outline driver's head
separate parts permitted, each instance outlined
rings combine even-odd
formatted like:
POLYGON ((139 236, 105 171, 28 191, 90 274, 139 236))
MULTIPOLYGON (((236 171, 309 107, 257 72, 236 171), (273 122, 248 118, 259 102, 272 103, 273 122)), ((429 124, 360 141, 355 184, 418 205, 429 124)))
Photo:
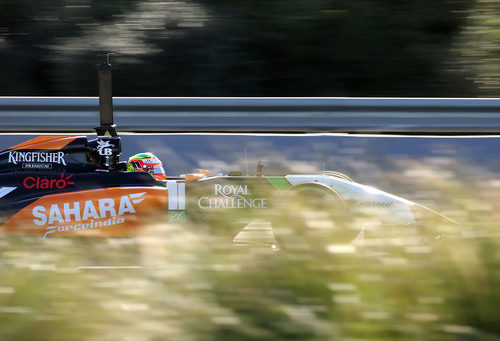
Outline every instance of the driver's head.
POLYGON ((147 152, 134 155, 129 158, 127 165, 127 171, 136 171, 147 172, 151 174, 155 179, 160 180, 166 180, 166 174, 161 162, 154 154, 147 152))

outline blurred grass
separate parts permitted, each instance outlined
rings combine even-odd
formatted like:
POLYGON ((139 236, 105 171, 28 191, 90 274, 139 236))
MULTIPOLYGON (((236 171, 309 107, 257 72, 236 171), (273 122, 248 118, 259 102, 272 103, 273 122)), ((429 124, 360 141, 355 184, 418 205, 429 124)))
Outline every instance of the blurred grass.
MULTIPOLYGON (((389 234, 382 228, 363 243, 341 244, 320 234, 309 226, 313 233, 303 232, 293 249, 277 251, 259 247, 235 247, 231 242, 232 237, 219 232, 213 221, 209 227, 201 224, 171 225, 160 223, 150 226, 143 237, 98 239, 84 238, 55 238, 44 240, 27 237, 0 236, 0 340, 330 340, 334 339, 357 340, 496 340, 500 338, 499 312, 500 262, 500 237, 497 218, 498 194, 494 194, 494 175, 487 186, 484 181, 472 182, 451 178, 429 165, 426 172, 420 172, 422 184, 412 184, 424 191, 434 187, 450 197, 448 201, 460 209, 464 233, 430 243, 424 238, 404 238, 389 234)), ((430 222, 432 228, 424 230, 434 230, 439 222, 430 222)))

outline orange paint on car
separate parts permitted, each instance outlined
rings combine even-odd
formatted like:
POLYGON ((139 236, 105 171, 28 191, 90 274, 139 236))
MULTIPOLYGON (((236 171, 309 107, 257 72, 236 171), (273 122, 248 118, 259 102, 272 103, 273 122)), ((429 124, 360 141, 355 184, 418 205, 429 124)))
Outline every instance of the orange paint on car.
POLYGON ((76 139, 79 136, 39 136, 34 138, 17 145, 11 147, 8 149, 38 149, 57 150, 61 149, 76 139))
POLYGON ((6 234, 22 234, 39 235, 44 238, 49 238, 55 236, 76 236, 103 237, 132 236, 140 233, 141 227, 147 225, 149 216, 153 214, 167 210, 168 192, 165 188, 137 187, 129 187, 125 188, 111 188, 87 190, 58 194, 46 195, 25 207, 9 219, 0 229, 6 234))

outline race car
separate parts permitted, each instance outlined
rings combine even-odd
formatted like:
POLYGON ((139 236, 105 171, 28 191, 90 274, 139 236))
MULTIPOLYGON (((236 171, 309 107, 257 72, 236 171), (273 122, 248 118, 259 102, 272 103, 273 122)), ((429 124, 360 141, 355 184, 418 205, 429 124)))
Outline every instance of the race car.
POLYGON ((393 227, 406 234, 415 234, 424 217, 432 216, 453 223, 446 217, 408 200, 356 182, 341 173, 327 171, 317 174, 265 175, 263 162, 258 163, 255 175, 247 176, 237 172, 212 177, 205 170, 157 181, 149 172, 127 171, 126 163, 119 160, 122 150, 121 141, 113 121, 111 86, 111 65, 106 61, 98 66, 99 90, 100 126, 96 128, 97 138, 82 136, 40 136, 9 148, 0 153, 0 232, 7 234, 37 235, 44 239, 60 236, 105 237, 132 236, 140 234, 150 215, 159 214, 170 222, 203 221, 224 232, 227 226, 236 226, 236 232, 257 219, 268 220, 274 230, 293 225, 292 234, 297 232, 297 226, 307 226, 312 221, 318 222, 318 212, 324 221, 337 228, 332 230, 332 239, 342 235, 342 241, 353 240, 376 226, 393 227))

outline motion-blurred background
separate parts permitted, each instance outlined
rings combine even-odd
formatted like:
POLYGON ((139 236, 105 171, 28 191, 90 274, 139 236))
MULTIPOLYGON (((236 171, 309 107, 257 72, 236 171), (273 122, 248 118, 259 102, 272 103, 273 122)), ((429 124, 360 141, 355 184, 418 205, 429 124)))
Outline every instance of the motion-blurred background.
POLYGON ((121 55, 111 58, 114 65, 114 95, 119 96, 396 96, 419 97, 479 97, 498 96, 500 85, 499 45, 500 5, 497 1, 437 0, 399 1, 377 0, 231 0, 194 1, 126 0, 105 1, 93 0, 1 0, 0 5, 0 95, 96 96, 95 65, 103 60, 105 52, 116 52, 121 55))
MULTIPOLYGON (((207 225, 203 221, 171 226, 162 215, 153 217, 143 236, 132 238, 39 238, 3 235, 0 226, 0 340, 9 340, 391 340, 499 340, 500 232, 499 137, 413 137, 316 135, 122 135, 125 158, 137 152, 152 151, 161 157, 170 176, 202 167, 217 173, 245 169, 244 147, 248 150, 251 172, 258 159, 270 160, 265 172, 316 172, 325 168, 345 172, 358 181, 433 207, 463 224, 463 234, 430 243, 398 238, 382 233, 362 244, 337 245, 335 238, 320 240, 305 237, 294 252, 276 252, 267 247, 237 247, 232 241, 233 235, 223 235, 218 224, 207 225)), ((203 1, 157 0, 0 0, 0 96, 97 96, 96 65, 105 58, 105 52, 112 52, 114 96, 318 96, 499 97, 500 85, 500 2, 485 0, 364 0, 209 0, 203 1)), ((15 133, 0 135, 2 149, 33 137, 15 133)))

